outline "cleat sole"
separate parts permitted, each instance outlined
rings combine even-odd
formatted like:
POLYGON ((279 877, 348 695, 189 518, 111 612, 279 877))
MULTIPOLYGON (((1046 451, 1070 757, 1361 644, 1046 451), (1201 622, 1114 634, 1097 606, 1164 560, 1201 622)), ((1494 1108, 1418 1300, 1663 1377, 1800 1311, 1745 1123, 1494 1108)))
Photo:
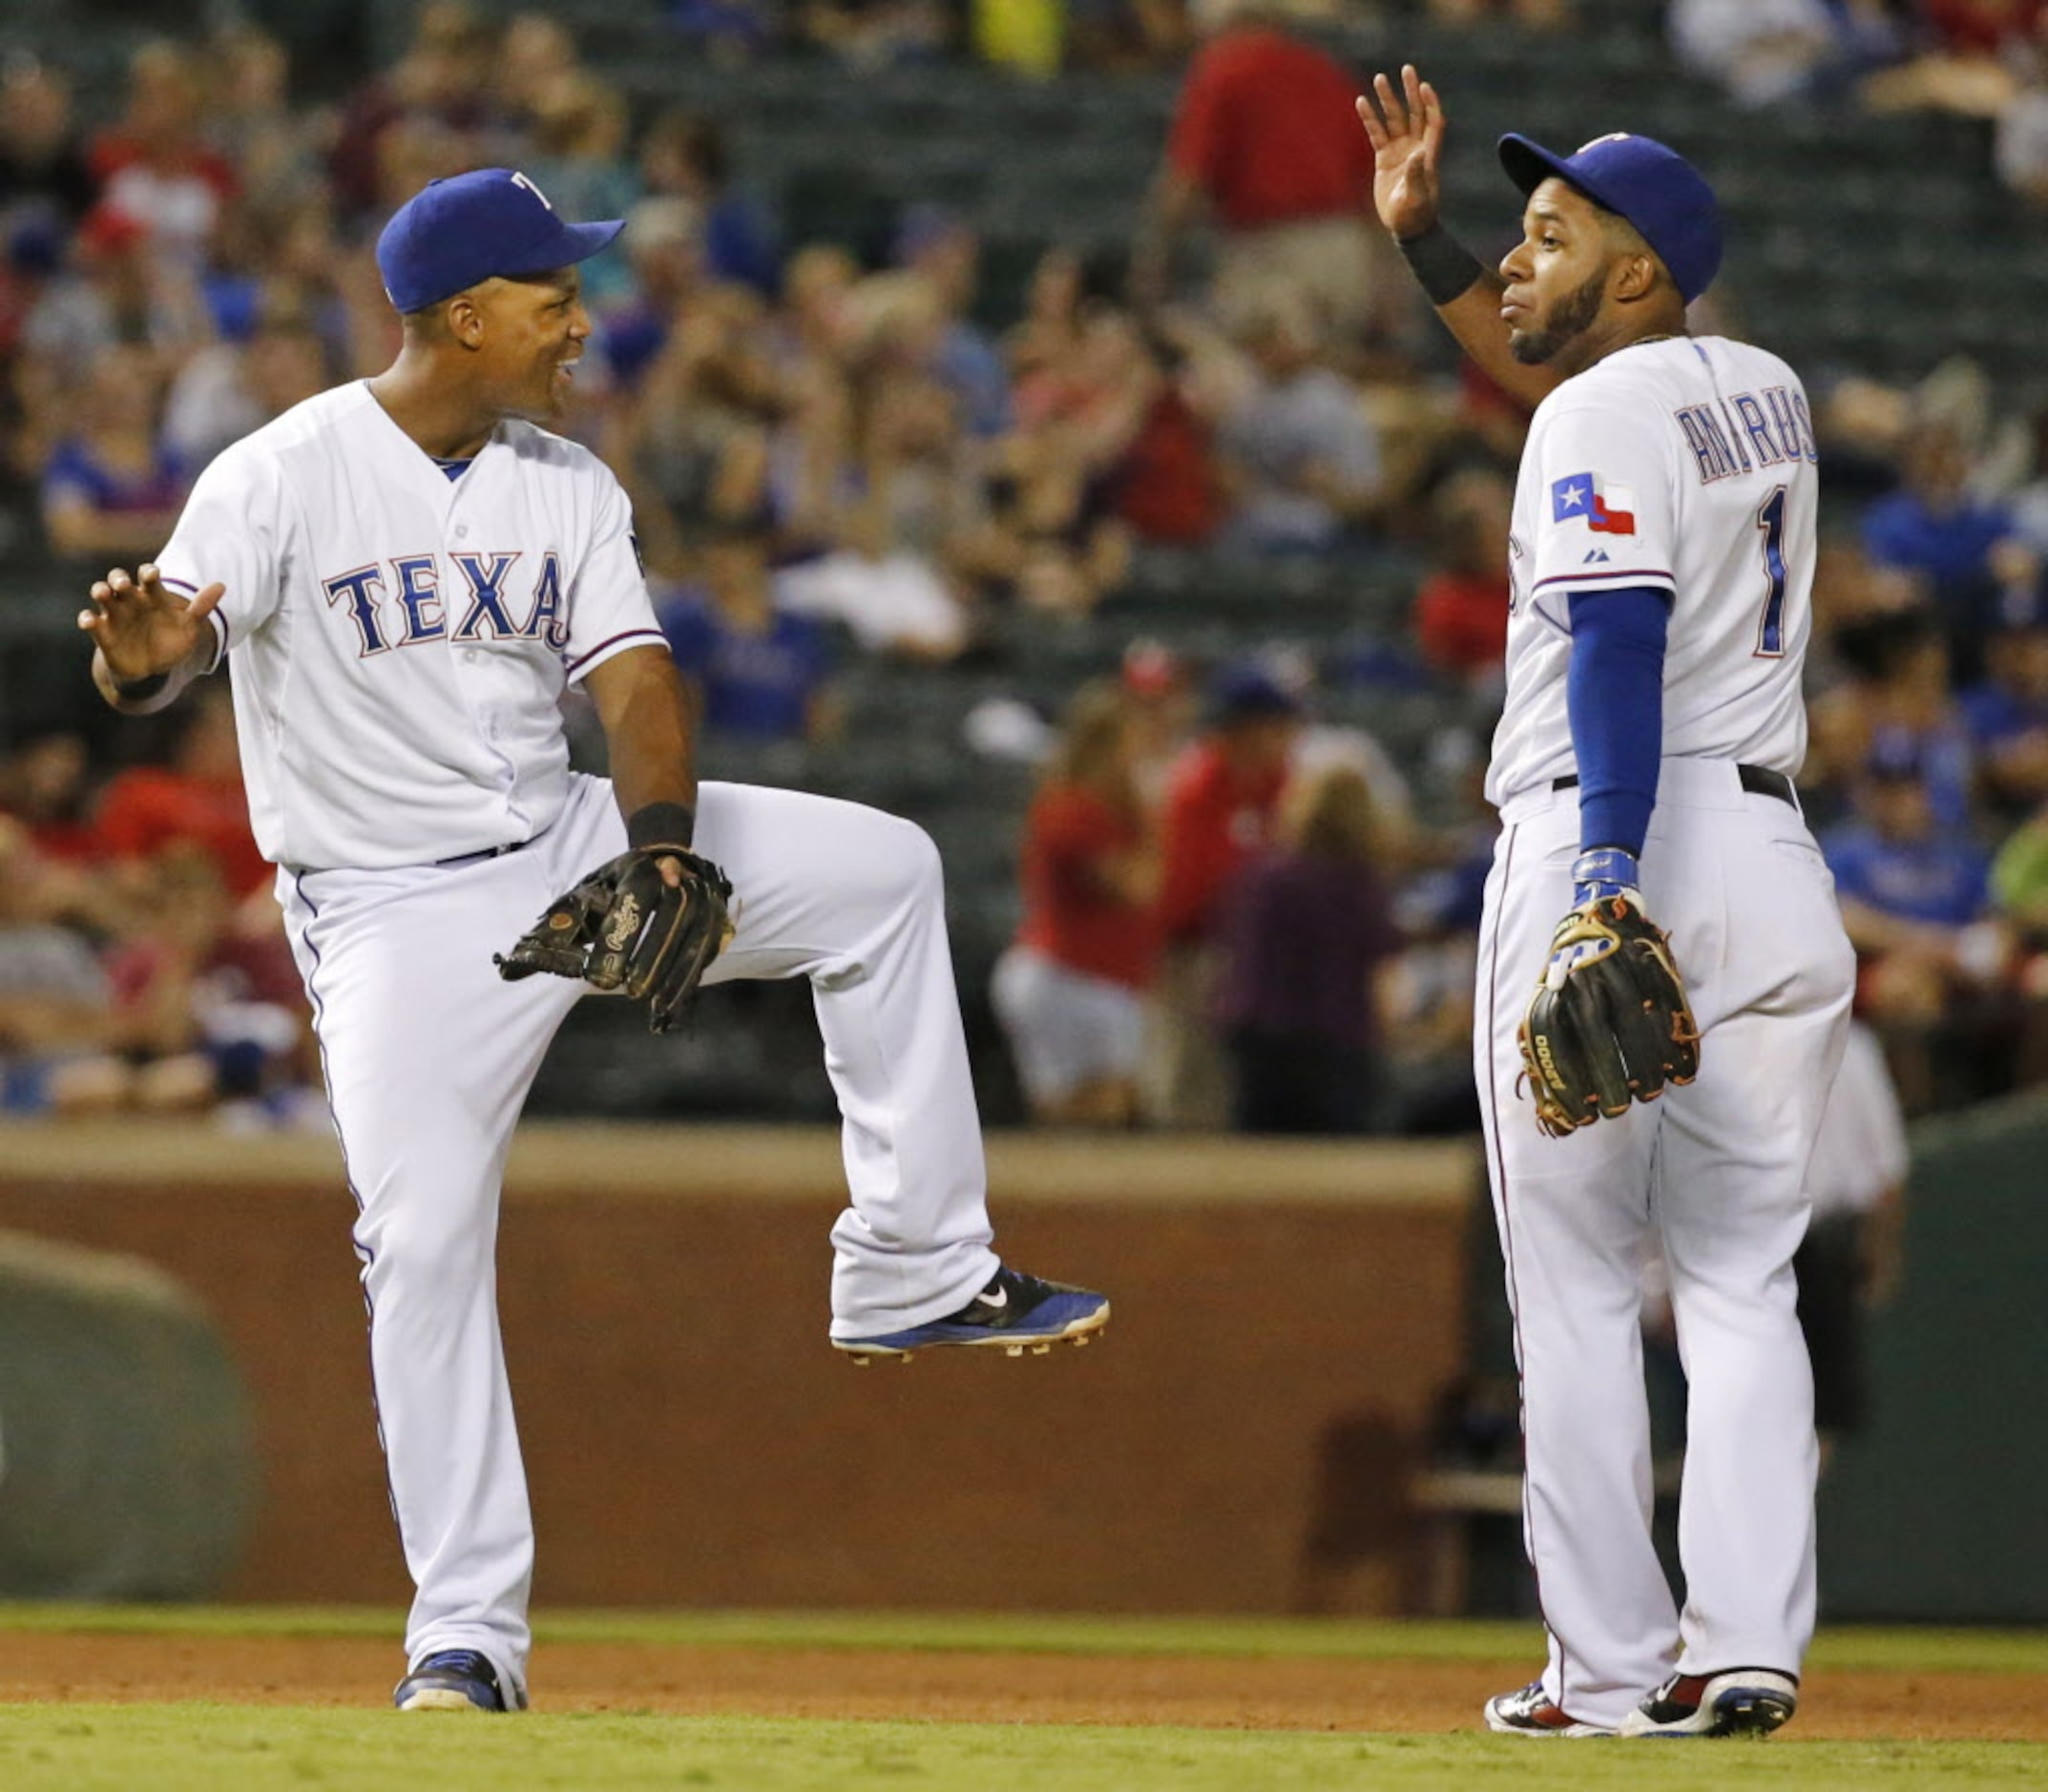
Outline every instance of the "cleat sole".
POLYGON ((481 1710, 465 1693, 450 1688, 427 1688, 416 1692, 398 1709, 408 1712, 429 1710, 461 1712, 481 1710))
POLYGON ((1717 1702, 1714 1734, 1718 1736, 1762 1738, 1782 1727, 1794 1714, 1794 1706, 1774 1693, 1739 1691, 1725 1695, 1717 1702))
POLYGON ((1014 1336, 996 1331, 984 1336, 950 1338, 902 1345, 886 1344, 831 1342, 832 1347, 861 1366, 879 1360, 910 1361, 912 1357, 928 1351, 959 1349, 982 1351, 999 1349, 1008 1357, 1050 1354, 1056 1344, 1083 1347, 1106 1331, 1110 1316, 1106 1310, 1076 1321, 1070 1329, 1056 1335, 1014 1336))

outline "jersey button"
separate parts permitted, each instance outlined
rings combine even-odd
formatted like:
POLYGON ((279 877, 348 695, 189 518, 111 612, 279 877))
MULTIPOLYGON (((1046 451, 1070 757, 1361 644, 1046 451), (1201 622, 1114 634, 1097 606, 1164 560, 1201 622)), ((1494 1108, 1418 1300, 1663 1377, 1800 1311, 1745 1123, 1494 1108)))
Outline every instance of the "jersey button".
POLYGON ((466 539, 470 531, 467 525, 458 525, 454 531, 456 538, 461 539, 466 539))

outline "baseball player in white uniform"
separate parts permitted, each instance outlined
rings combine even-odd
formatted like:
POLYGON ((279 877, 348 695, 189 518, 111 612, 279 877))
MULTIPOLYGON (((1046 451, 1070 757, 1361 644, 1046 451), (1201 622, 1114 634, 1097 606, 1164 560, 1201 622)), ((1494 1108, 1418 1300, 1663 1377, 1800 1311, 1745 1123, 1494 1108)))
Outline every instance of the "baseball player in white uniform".
POLYGON ((526 1705, 532 1528, 494 1305, 492 1261, 501 1175, 517 1115, 551 1036, 586 985, 551 976, 503 981, 492 958, 593 866, 649 842, 694 848, 730 875, 737 932, 705 979, 807 977, 841 1112, 851 1204, 833 1228, 830 1342, 859 1361, 951 1344, 1020 1351, 1085 1340, 1108 1319, 1104 1297, 1012 1272, 992 1250, 983 1157, 944 924, 940 864, 930 838, 906 820, 818 796, 695 781, 688 708, 646 594, 622 490, 594 455, 535 425, 558 413, 589 329, 575 265, 613 240, 620 223, 567 224, 525 176, 494 168, 434 183, 398 211, 377 245, 387 291, 406 321, 402 353, 387 372, 310 399, 221 454, 201 476, 157 566, 109 573, 79 620, 95 643, 94 682, 118 709, 158 709, 192 677, 229 662, 251 812, 317 1016, 331 1106, 355 1199, 377 1407, 403 1548, 416 1585, 399 1707, 512 1710, 526 1705), (557 700, 575 682, 592 696, 610 742, 609 781, 572 774, 557 700))
POLYGON ((1814 1415, 1790 1262, 1808 1223, 1804 1175, 1842 1045, 1854 965, 1827 872, 1793 791, 1806 742, 1801 683, 1815 539, 1815 446, 1805 393, 1787 364, 1753 345, 1686 335, 1686 306, 1714 278, 1723 245, 1713 195, 1693 168, 1660 142, 1618 133, 1563 156, 1513 135, 1500 141, 1502 165, 1526 198, 1522 240, 1490 276, 1438 222, 1441 101, 1411 67, 1358 104, 1377 154, 1376 208, 1446 323, 1487 372, 1537 407, 1523 454, 1514 519, 1508 687, 1487 788, 1504 822, 1485 899, 1477 986, 1474 1064, 1521 1372, 1526 1459, 1525 1533, 1551 1645, 1541 1677, 1487 1704, 1489 1727, 1528 1737, 1766 1733, 1790 1717, 1814 1617, 1814 1415), (1549 1136, 1523 1088, 1516 1034, 1539 979, 1565 980, 1580 968, 1551 942, 1559 915, 1620 895, 1664 928, 1699 1030, 1697 1080, 1549 1136), (1678 1611, 1651 1544, 1651 1462, 1640 1335, 1640 1268, 1654 1238, 1664 1249, 1689 1396, 1680 1540, 1688 1596, 1678 1611))

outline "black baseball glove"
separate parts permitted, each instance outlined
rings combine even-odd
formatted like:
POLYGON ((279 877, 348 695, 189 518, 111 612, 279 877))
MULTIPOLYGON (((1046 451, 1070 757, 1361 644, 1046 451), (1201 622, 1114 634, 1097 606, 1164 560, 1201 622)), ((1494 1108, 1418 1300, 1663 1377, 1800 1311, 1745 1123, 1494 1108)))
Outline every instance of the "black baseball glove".
POLYGON ((512 982, 541 971, 583 980, 597 990, 648 1001, 650 1030, 668 1031, 734 930, 728 912, 731 886, 718 865, 678 845, 631 849, 596 869, 555 902, 506 954, 493 954, 502 978, 512 982), (671 887, 661 870, 662 860, 674 860, 681 868, 680 883, 671 887))
POLYGON ((1619 1117, 1636 1101, 1653 1101, 1668 1084, 1690 1084, 1698 1072, 1700 1034, 1665 932, 1647 919, 1636 889, 1626 888, 1584 900, 1564 917, 1554 935, 1549 961, 1519 1030, 1519 1044, 1540 1128, 1551 1136, 1563 1136, 1602 1117, 1619 1117))

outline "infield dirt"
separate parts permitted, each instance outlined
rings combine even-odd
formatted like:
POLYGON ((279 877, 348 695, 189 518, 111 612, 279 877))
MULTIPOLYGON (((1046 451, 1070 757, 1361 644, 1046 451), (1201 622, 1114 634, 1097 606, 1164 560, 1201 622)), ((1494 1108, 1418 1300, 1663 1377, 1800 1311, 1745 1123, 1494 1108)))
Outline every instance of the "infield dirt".
MULTIPOLYGON (((717 1647, 561 1640, 545 1643, 534 1656, 535 1708, 557 1713, 596 1712, 792 1718, 1192 1726, 1412 1734, 1472 1731, 1484 1698, 1523 1682, 1535 1669, 1532 1659, 1459 1661, 779 1647, 717 1647)), ((45 1631, 0 1633, 0 1701, 144 1701, 199 1699, 256 1705, 372 1706, 383 1702, 402 1667, 396 1645, 359 1637, 119 1635, 45 1631)), ((1802 1740, 2048 1741, 2048 1709, 2038 1674, 1833 1669, 1809 1676, 1797 1726, 1802 1740)))

